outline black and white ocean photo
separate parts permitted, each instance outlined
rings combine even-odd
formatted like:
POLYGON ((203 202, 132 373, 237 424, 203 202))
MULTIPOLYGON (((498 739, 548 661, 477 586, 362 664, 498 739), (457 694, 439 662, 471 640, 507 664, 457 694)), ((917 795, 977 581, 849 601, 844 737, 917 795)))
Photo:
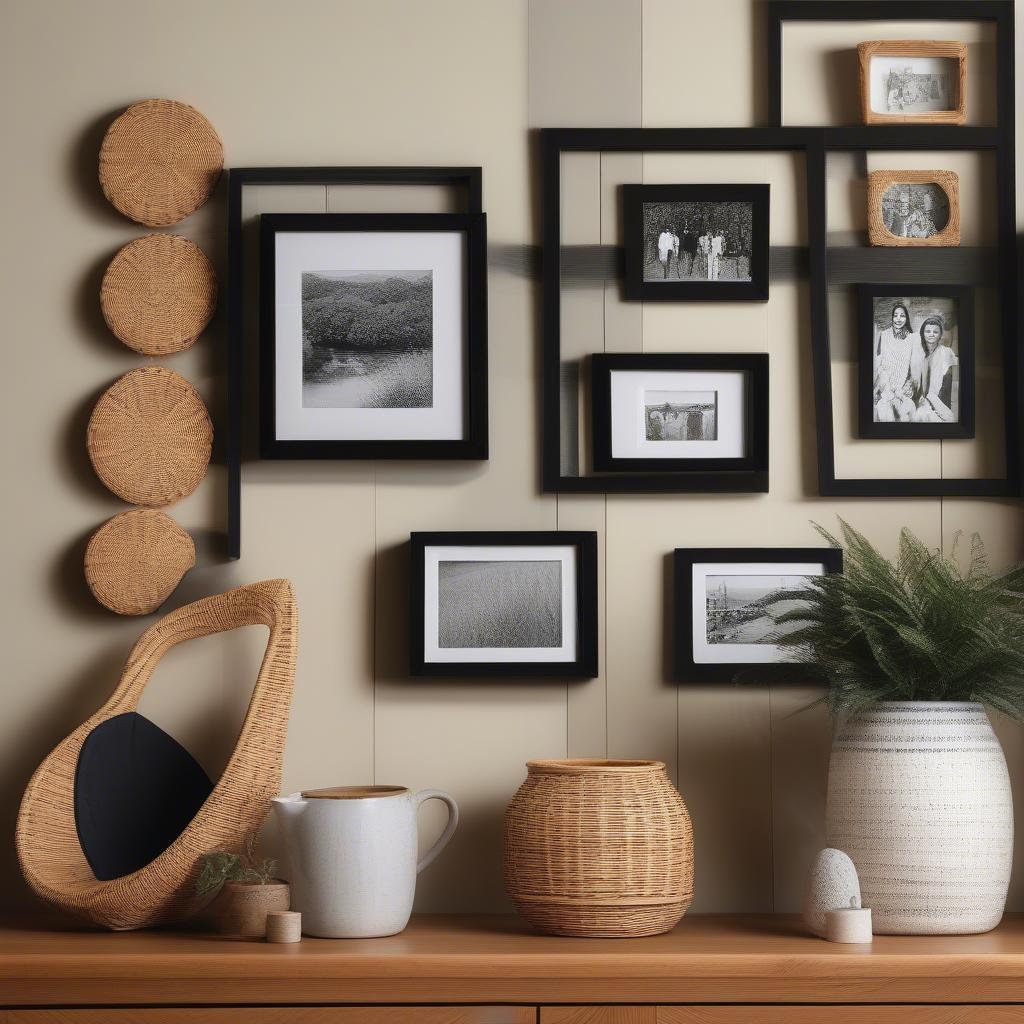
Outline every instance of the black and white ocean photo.
POLYGON ((302 406, 310 408, 416 409, 433 407, 433 272, 421 269, 379 270, 302 272, 302 406))
POLYGON ((806 587, 807 577, 800 575, 738 575, 709 575, 705 577, 706 630, 708 645, 733 644, 767 644, 775 642, 775 638, 783 632, 799 628, 797 623, 777 625, 773 616, 800 606, 799 592, 806 587))
POLYGON ((650 283, 692 281, 718 281, 749 282, 751 278, 751 262, 753 242, 753 210, 751 202, 649 202, 643 204, 643 280, 650 283))
POLYGON ((714 441, 718 439, 718 396, 716 391, 697 391, 648 389, 644 393, 646 441, 714 441))
POLYGON ((438 648, 458 648, 560 648, 562 644, 562 560, 447 560, 438 562, 438 648))

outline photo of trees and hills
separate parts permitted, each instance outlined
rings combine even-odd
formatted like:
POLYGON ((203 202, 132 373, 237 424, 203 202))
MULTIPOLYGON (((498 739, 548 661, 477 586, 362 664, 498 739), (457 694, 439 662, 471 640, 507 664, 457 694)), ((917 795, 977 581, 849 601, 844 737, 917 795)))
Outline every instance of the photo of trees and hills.
POLYGON ((302 274, 303 401, 305 407, 350 408, 429 408, 433 406, 433 279, 431 270, 391 270, 348 272, 306 272, 302 274))

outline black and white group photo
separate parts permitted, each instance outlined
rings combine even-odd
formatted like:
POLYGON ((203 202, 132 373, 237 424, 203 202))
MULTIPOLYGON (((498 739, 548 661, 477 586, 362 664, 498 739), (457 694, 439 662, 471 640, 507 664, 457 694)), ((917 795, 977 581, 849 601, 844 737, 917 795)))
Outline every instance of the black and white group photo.
POLYGON ((657 202, 643 204, 643 278, 645 282, 686 281, 750 281, 753 225, 751 202, 657 202))
POLYGON ((706 632, 708 644, 765 644, 777 642, 778 637, 799 628, 798 622, 776 624, 775 616, 800 607, 800 593, 806 586, 807 577, 798 575, 709 575, 705 577, 706 632))
POLYGON ((302 272, 302 406, 324 408, 408 409, 433 407, 433 275, 431 270, 302 272))
POLYGON ((714 441, 718 439, 718 396, 716 391, 655 390, 647 389, 644 394, 646 441, 714 441))
POLYGON ((950 205, 949 198, 943 188, 934 183, 897 183, 887 189, 882 198, 882 219, 887 230, 897 238, 924 239, 935 235, 948 226, 950 215, 950 205))

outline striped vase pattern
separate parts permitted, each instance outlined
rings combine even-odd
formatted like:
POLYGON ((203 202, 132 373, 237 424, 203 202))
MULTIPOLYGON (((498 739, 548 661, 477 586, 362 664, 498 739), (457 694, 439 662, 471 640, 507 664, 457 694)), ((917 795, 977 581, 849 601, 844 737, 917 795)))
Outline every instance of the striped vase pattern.
POLYGON ((965 934, 989 931, 999 923, 1005 906, 1012 860, 1013 814, 1009 776, 1003 752, 982 704, 950 702, 888 702, 838 722, 833 739, 827 795, 827 845, 847 853, 858 869, 863 905, 872 909, 873 931, 878 934, 965 934))

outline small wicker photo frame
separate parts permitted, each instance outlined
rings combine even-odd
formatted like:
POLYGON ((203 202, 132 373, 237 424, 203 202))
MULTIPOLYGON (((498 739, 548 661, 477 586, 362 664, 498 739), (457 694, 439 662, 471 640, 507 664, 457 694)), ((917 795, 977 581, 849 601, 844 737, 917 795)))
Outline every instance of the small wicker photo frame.
POLYGON ((868 174, 867 219, 870 244, 878 246, 958 246, 960 242, 959 176, 955 172, 943 170, 880 170, 868 174), (942 212, 947 213, 944 227, 937 228, 942 212), (941 212, 936 205, 936 201, 945 202, 947 209, 941 212), (945 197, 937 196, 936 190, 945 197))
POLYGON ((144 615, 155 611, 170 597, 184 576, 195 564, 195 548, 191 536, 170 517, 161 511, 138 508, 117 514, 97 529, 87 545, 84 562, 86 580, 96 600, 111 611, 123 615, 144 615))
POLYGON ((180 352, 193 344, 211 320, 216 306, 217 282, 212 264, 199 247, 188 239, 173 234, 150 234, 129 243, 119 250, 108 267, 103 279, 100 296, 103 315, 110 330, 126 346, 144 355, 161 356, 180 352))
POLYGON ((221 175, 224 159, 222 143, 213 126, 198 110, 184 103, 163 99, 152 99, 131 105, 113 121, 104 138, 99 155, 99 177, 104 196, 125 216, 148 227, 168 227, 187 217, 208 200, 221 175))
POLYGON ((179 374, 163 366, 150 365, 131 370, 112 384, 96 403, 87 428, 87 447, 92 464, 101 481, 115 494, 128 503, 150 507, 164 507, 190 494, 205 476, 211 455, 213 431, 207 408, 193 386, 179 374))
POLYGON ((955 41, 915 40, 876 40, 859 43, 858 48, 860 97, 863 122, 869 124, 919 123, 924 124, 962 124, 966 118, 966 96, 967 48, 965 44, 955 41), (935 61, 957 61, 957 68, 954 74, 945 75, 914 70, 913 61, 930 60, 935 61), (876 82, 872 81, 872 62, 877 57, 886 63, 875 70, 876 82), (933 103, 944 101, 949 105, 942 109, 927 109, 933 103), (927 108, 907 111, 907 106, 927 108), (908 58, 905 64, 898 58, 908 58))

